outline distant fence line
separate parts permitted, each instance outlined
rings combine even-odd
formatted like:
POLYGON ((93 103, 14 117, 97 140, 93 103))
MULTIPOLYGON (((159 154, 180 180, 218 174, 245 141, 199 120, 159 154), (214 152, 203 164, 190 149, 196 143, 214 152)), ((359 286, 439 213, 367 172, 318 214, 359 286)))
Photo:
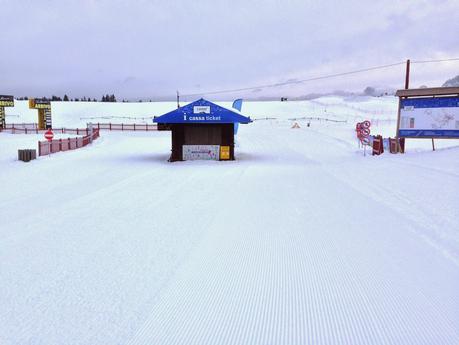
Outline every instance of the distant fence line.
MULTIPOLYGON (((327 121, 341 123, 346 123, 349 121, 345 120, 338 120, 326 118, 318 117, 300 117, 296 118, 290 118, 286 119, 289 121, 306 120, 310 120, 327 121)), ((272 120, 286 120, 281 118, 275 117, 263 117, 261 118, 255 118, 251 120, 255 121, 272 120)))
POLYGON ((153 116, 145 117, 124 116, 123 116, 95 116, 91 117, 80 117, 80 120, 94 120, 101 119, 105 120, 116 119, 135 120, 141 120, 145 121, 146 120, 152 121, 154 117, 153 116))
POLYGON ((38 124, 36 123, 7 123, 3 129, 4 130, 21 130, 25 129, 32 130, 38 129, 38 124))
POLYGON ((392 114, 395 110, 385 109, 372 110, 359 107, 345 103, 329 103, 311 100, 310 102, 319 106, 326 107, 343 107, 357 111, 368 114, 381 114, 379 113, 386 114, 392 114))
POLYGON ((346 123, 349 121, 345 120, 338 120, 326 118, 314 117, 301 117, 297 118, 289 118, 288 120, 292 121, 303 120, 312 120, 325 121, 339 123, 346 123))
POLYGON ((108 130, 113 131, 111 130, 130 131, 156 131, 157 129, 157 125, 155 124, 128 124, 120 123, 122 124, 108 123, 92 123, 92 126, 100 130, 108 130))
MULTIPOLYGON (((128 124, 122 123, 92 123, 92 126, 100 130, 127 131, 153 131, 157 130, 157 124, 140 124, 132 123, 128 124)), ((7 130, 14 134, 16 133, 33 134, 37 134, 45 132, 47 130, 40 130, 37 123, 14 123, 10 124, 7 124, 3 130, 7 130)), ((88 134, 88 128, 84 129, 51 128, 56 132, 76 134, 79 135, 88 134)))
POLYGON ((255 121, 270 120, 276 120, 279 118, 273 117, 266 117, 262 118, 254 118, 251 120, 255 121))
POLYGON ((42 156, 58 152, 72 150, 77 149, 83 147, 87 145, 98 138, 99 138, 99 129, 93 129, 92 135, 88 134, 82 137, 63 139, 59 139, 48 141, 38 141, 38 155, 42 156))
MULTIPOLYGON (((77 128, 73 129, 69 128, 51 128, 54 133, 68 134, 81 135, 88 135, 89 133, 89 129, 87 128, 77 128)), ((14 128, 6 129, 3 131, 7 131, 13 134, 43 134, 48 130, 46 129, 42 129, 34 128, 36 129, 29 128, 25 127, 27 128, 14 128)))

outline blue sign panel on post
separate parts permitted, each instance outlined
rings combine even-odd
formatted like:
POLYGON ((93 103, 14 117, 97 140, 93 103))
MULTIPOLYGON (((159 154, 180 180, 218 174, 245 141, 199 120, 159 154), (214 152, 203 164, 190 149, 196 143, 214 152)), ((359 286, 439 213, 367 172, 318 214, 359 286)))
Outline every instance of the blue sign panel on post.
POLYGON ((399 137, 437 138, 459 138, 459 97, 442 97, 434 98, 416 98, 402 99, 400 109, 399 137))

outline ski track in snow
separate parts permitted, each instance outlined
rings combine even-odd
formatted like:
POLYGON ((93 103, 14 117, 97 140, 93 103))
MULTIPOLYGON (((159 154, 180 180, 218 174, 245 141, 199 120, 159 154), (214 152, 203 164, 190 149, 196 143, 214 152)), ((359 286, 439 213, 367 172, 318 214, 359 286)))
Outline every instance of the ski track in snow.
MULTIPOLYGON (((84 149, 44 157, 27 164, 14 161, 15 143, 10 151, 1 149, 1 179, 9 182, 0 200, 0 344, 253 344, 257 345, 324 344, 458 345, 459 341, 459 269, 459 218, 456 205, 459 177, 453 165, 457 163, 457 148, 428 153, 363 157, 354 145, 352 125, 313 125, 309 128, 290 129, 290 122, 263 121, 239 128, 235 162, 166 162, 170 148, 170 132, 137 133, 103 133, 100 139, 84 149)), ((8 135, 6 143, 18 140, 8 135)))
MULTIPOLYGON (((380 203, 355 193, 344 184, 328 175, 328 179, 323 179, 324 170, 308 159, 305 167, 278 167, 262 174, 254 167, 248 170, 238 187, 232 210, 238 217, 229 219, 224 226, 219 223, 211 227, 206 240, 179 272, 174 282, 161 298, 150 318, 129 344, 241 344, 455 344, 459 338, 457 330, 457 300, 453 289, 446 289, 447 295, 438 296, 437 285, 426 287, 426 279, 411 269, 421 263, 429 274, 435 275, 435 266, 414 254, 426 251, 424 244, 406 233, 396 234, 399 230, 405 231, 411 224, 380 203), (256 184, 261 190, 266 184, 263 202, 257 196, 244 195, 244 191, 256 184), (338 205, 327 203, 337 197, 348 207, 344 213, 338 205), (305 181, 298 180, 296 171, 291 170, 296 168, 305 174, 305 181), (384 224, 383 232, 371 228, 379 222, 384 224), (276 208, 275 204, 295 206, 290 209, 276 208), (414 247, 410 253, 405 252, 405 245, 414 247), (280 185, 281 189, 269 190, 271 185, 280 185), (380 215, 374 213, 372 208, 381 209, 380 215), (438 318, 445 321, 439 329, 438 318), (394 220, 386 219, 388 215, 394 216, 394 220), (396 235, 391 240, 387 235, 396 235)), ((249 145, 253 150, 259 145, 283 158, 294 154, 278 141, 266 148, 267 140, 257 140, 249 145)), ((438 277, 447 285, 457 281, 458 275, 455 267, 449 266, 450 275, 438 277)))

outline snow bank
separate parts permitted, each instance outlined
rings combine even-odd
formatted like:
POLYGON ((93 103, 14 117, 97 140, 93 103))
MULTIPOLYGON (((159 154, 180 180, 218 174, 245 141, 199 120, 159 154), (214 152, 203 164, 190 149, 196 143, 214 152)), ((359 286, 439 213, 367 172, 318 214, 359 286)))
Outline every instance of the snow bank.
MULTIPOLYGON (((102 132, 100 139, 83 149, 55 154, 26 163, 16 161, 16 148, 27 148, 37 140, 36 136, 0 133, 0 180, 4 182, 0 196, 0 343, 5 344, 216 344, 430 344, 459 344, 459 215, 457 205, 459 150, 456 142, 441 141, 447 147, 431 153, 428 142, 408 141, 406 155, 365 156, 358 150, 354 129, 356 117, 380 119, 373 131, 394 131, 396 101, 391 98, 350 100, 329 97, 312 102, 250 102, 243 105, 244 115, 278 118, 239 127, 235 162, 166 162, 170 152, 170 132, 102 132), (300 129, 292 129, 289 118, 303 116, 337 117, 349 121, 344 123, 312 121, 310 128, 300 119, 300 129)), ((143 116, 172 110, 173 104, 63 104, 53 107, 54 121, 60 126, 80 126, 87 122, 80 117, 111 114, 143 116)))

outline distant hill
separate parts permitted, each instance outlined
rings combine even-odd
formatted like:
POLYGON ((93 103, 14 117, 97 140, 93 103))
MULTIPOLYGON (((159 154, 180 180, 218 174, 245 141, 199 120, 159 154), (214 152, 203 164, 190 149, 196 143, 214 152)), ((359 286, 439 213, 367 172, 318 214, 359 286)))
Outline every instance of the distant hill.
POLYGON ((459 75, 457 75, 457 76, 453 78, 446 81, 442 86, 443 87, 459 87, 459 75))

